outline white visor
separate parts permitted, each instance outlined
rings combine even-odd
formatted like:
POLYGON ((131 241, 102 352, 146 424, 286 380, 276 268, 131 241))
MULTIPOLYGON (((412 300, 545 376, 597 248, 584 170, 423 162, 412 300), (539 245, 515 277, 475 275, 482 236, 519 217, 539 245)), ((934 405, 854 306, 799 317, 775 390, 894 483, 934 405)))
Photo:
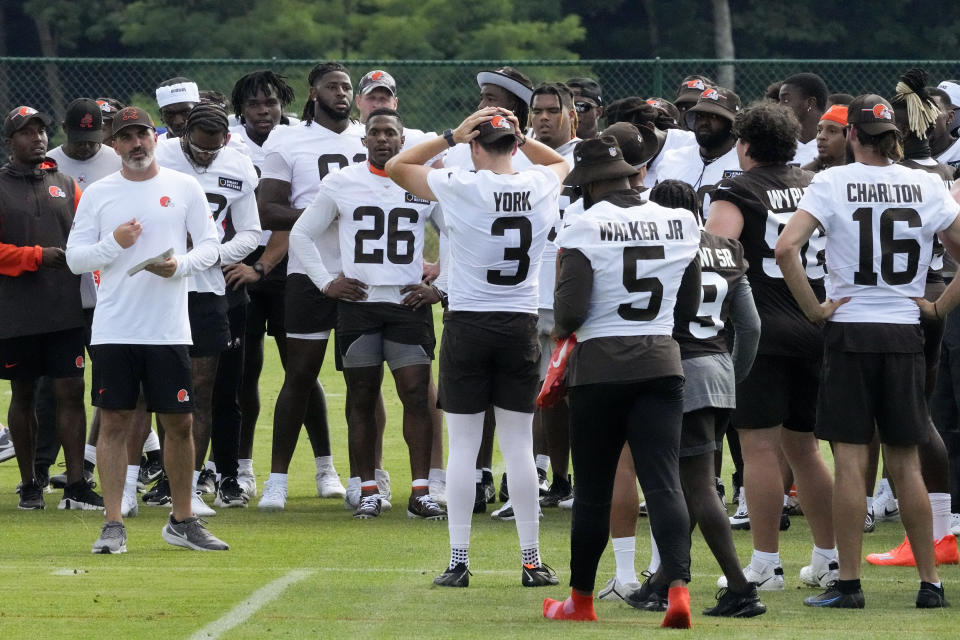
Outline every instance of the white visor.
POLYGON ((163 108, 172 104, 181 103, 200 103, 199 91, 197 84, 193 82, 182 82, 176 84, 160 87, 156 89, 156 99, 159 107, 163 108))

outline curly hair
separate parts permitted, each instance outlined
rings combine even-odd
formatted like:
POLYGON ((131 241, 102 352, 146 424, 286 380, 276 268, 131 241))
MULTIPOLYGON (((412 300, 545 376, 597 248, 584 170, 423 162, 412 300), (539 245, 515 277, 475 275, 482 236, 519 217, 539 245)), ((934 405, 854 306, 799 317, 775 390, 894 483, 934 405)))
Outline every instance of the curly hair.
MULTIPOLYGON (((349 76, 349 70, 342 64, 332 61, 317 64, 310 72, 308 76, 308 85, 312 88, 316 82, 329 73, 334 72, 342 72, 349 76)), ((314 110, 312 101, 309 97, 303 108, 301 119, 308 125, 312 123, 314 119, 314 110)))
POLYGON ((737 115, 732 128, 733 134, 749 145, 748 155, 759 164, 784 164, 792 160, 796 152, 800 125, 794 113, 788 108, 769 102, 760 102, 751 105, 737 115))
POLYGON ((238 79, 233 88, 231 96, 231 101, 237 118, 243 121, 243 106, 246 100, 255 96, 259 91, 266 95, 274 94, 284 108, 294 100, 294 91, 286 81, 287 77, 269 70, 259 70, 247 74, 238 79))
POLYGON ((664 207, 685 209, 697 213, 699 209, 698 197, 692 186, 685 182, 673 179, 668 179, 656 184, 648 193, 649 200, 664 207))

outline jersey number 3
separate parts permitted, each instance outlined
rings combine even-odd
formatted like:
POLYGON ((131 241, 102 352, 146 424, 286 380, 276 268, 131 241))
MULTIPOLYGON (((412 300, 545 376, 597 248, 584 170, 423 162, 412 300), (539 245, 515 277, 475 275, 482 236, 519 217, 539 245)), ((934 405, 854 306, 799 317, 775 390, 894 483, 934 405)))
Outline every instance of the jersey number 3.
POLYGON ((512 274, 506 274, 501 270, 488 269, 487 274, 487 282, 494 285, 512 286, 519 284, 525 280, 528 274, 530 265, 529 249, 532 243, 532 225, 528 218, 520 216, 508 216, 496 218, 492 223, 491 230, 492 236, 505 236, 507 230, 515 230, 519 232, 520 245, 516 247, 505 247, 503 254, 503 261, 517 261, 516 273, 512 274))

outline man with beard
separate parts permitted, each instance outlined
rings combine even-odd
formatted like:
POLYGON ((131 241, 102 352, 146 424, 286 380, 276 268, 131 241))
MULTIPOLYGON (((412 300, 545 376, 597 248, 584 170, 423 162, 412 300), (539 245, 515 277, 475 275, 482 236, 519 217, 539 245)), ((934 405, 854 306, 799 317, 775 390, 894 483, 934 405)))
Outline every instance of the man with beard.
POLYGON ((125 553, 126 533, 121 516, 127 441, 133 435, 134 412, 142 385, 147 410, 158 414, 164 429, 166 469, 172 492, 172 513, 161 534, 168 543, 196 550, 225 550, 229 547, 207 531, 191 510, 191 474, 195 452, 191 433, 193 404, 188 350, 191 338, 188 314, 186 277, 212 267, 220 258, 217 235, 203 190, 193 178, 157 165, 154 155, 157 137, 151 117, 140 107, 128 107, 117 113, 114 129, 114 148, 123 161, 122 170, 92 185, 80 203, 67 246, 66 262, 76 274, 100 269, 101 277, 98 303, 92 328, 93 404, 101 409, 99 452, 100 485, 105 492, 106 520, 92 553, 125 553), (186 250, 188 233, 194 248, 186 250))
POLYGON ((585 77, 578 77, 567 80, 565 84, 573 92, 577 118, 577 124, 576 137, 583 140, 597 138, 599 134, 599 122, 604 114, 602 94, 602 88, 594 79, 585 77))
POLYGON ((685 130, 693 130, 685 117, 686 112, 694 106, 695 106, 703 92, 714 87, 714 82, 705 76, 699 75, 690 75, 683 80, 678 88, 676 96, 673 102, 678 111, 679 121, 680 127, 685 130))
POLYGON ((817 153, 817 130, 820 119, 825 110, 828 91, 825 82, 816 74, 804 72, 792 75, 785 79, 779 88, 779 104, 792 110, 800 124, 797 150, 792 163, 801 166, 807 164, 815 158, 817 153))
POLYGON ((938 162, 950 165, 956 169, 960 164, 960 141, 956 134, 956 127, 960 110, 954 100, 960 101, 960 86, 947 82, 941 82, 937 88, 928 88, 929 94, 934 98, 941 113, 936 120, 934 128, 930 135, 931 152, 938 162), (958 87, 951 94, 946 88, 958 87))
POLYGON ((847 142, 846 138, 847 106, 833 105, 824 112, 817 126, 816 144, 818 153, 816 158, 802 167, 805 170, 817 172, 833 166, 846 164, 846 154, 847 142))
POLYGON ((686 182, 695 188, 700 201, 702 213, 708 211, 712 192, 721 180, 742 174, 735 146, 736 136, 732 130, 734 119, 741 110, 740 98, 736 93, 724 88, 708 88, 702 92, 697 104, 681 115, 687 127, 695 133, 697 144, 680 147, 665 154, 657 174, 658 180, 675 179, 686 182))
MULTIPOLYGON (((362 144, 363 128, 348 120, 354 90, 347 69, 338 62, 318 64, 309 74, 310 94, 303 111, 302 122, 295 126, 280 128, 271 133, 264 147, 265 156, 258 198, 263 228, 288 232, 302 212, 315 199, 321 180, 331 173, 366 159, 366 151, 362 144)), ((307 421, 318 426, 309 436, 313 446, 321 497, 345 497, 346 491, 340 483, 331 455, 323 389, 317 380, 331 331, 336 326, 337 310, 336 301, 326 296, 313 284, 296 256, 289 255, 285 292, 285 328, 288 348, 284 379, 275 407, 271 472, 258 505, 262 509, 279 510, 284 508, 287 494, 287 472, 313 393, 317 395, 322 410, 316 421, 307 421)), ((328 268, 335 272, 340 270, 338 232, 335 224, 315 241, 320 254, 331 258, 328 268)))
POLYGON ((187 116, 192 108, 201 102, 199 90, 196 83, 184 77, 176 77, 165 81, 157 88, 155 93, 162 121, 168 128, 164 138, 178 138, 182 136, 185 130, 187 116))
POLYGON ((120 158, 108 147, 102 144, 102 133, 103 121, 101 109, 94 100, 79 97, 68 105, 63 126, 68 142, 49 151, 48 156, 55 160, 60 171, 74 178, 82 189, 102 178, 119 170, 121 166, 120 158))

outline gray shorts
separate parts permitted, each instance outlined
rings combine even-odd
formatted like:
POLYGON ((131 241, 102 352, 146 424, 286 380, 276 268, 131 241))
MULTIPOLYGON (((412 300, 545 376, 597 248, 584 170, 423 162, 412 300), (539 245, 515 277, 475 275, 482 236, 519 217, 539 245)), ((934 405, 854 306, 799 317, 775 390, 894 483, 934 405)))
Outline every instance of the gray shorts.
POLYGON ((684 413, 707 407, 732 409, 736 407, 736 388, 734 370, 731 356, 725 352, 686 359, 681 362, 685 378, 684 391, 684 413))
POLYGON ((386 361, 391 371, 414 365, 430 365, 432 360, 430 356, 422 346, 417 344, 405 344, 385 339, 382 333, 369 333, 358 336, 350 343, 342 357, 342 368, 355 368, 377 366, 386 361))
POLYGON ((540 308, 538 312, 537 330, 541 353, 538 371, 540 380, 545 380, 548 369, 551 356, 556 345, 556 341, 551 336, 555 322, 553 309, 544 309, 540 308))

